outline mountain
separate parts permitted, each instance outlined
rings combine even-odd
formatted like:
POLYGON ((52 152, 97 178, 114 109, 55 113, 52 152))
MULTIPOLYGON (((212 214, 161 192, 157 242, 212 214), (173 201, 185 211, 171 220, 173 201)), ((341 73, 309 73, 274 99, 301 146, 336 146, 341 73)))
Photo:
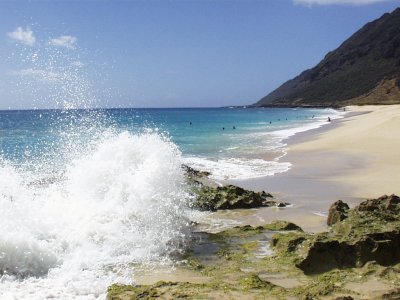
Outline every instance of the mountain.
POLYGON ((400 7, 391 13, 387 13, 378 19, 365 25, 348 39, 337 49, 328 53, 322 61, 313 68, 305 71, 296 77, 284 83, 278 88, 257 102, 254 106, 298 106, 335 107, 354 104, 389 104, 400 103, 400 7))

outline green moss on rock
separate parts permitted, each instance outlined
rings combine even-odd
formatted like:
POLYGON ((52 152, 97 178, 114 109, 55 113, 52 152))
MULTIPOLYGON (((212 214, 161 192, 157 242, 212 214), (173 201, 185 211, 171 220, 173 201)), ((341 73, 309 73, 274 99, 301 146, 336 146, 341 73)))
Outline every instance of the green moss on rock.
POLYGON ((255 208, 265 206, 275 206, 276 202, 270 200, 272 195, 263 191, 264 192, 254 192, 232 185, 228 185, 226 186, 220 186, 216 187, 202 186, 195 192, 197 197, 194 207, 201 210, 209 210, 213 211, 217 210, 234 209, 242 209, 255 208))
POLYGON ((301 227, 291 222, 280 220, 278 220, 263 226, 264 229, 272 231, 303 231, 301 227))
MULTIPOLYGON (((356 299, 361 295, 346 289, 347 283, 362 284, 372 279, 382 281, 389 286, 400 286, 400 254, 395 250, 400 248, 399 205, 397 196, 385 196, 380 198, 368 200, 348 211, 348 217, 334 224, 329 232, 317 234, 304 233, 297 225, 288 222, 278 221, 262 226, 240 226, 215 234, 201 233, 201 242, 212 246, 214 250, 208 253, 189 250, 185 258, 187 262, 186 267, 210 279, 202 284, 178 282, 172 283, 163 281, 147 286, 112 285, 108 290, 107 299, 119 300, 128 299, 176 299, 180 298, 197 299, 285 299, 292 297, 299 299, 333 299, 345 295, 356 299), (260 246, 270 239, 274 255, 258 256, 260 246), (297 281, 301 284, 287 288, 281 287, 276 279, 282 276, 297 281)), ((395 290, 391 290, 382 296, 390 298, 400 294, 395 290)))
POLYGON ((276 286, 271 283, 270 282, 261 280, 258 275, 254 274, 249 274, 249 275, 241 279, 239 282, 244 289, 266 289, 271 290, 276 287, 276 286))

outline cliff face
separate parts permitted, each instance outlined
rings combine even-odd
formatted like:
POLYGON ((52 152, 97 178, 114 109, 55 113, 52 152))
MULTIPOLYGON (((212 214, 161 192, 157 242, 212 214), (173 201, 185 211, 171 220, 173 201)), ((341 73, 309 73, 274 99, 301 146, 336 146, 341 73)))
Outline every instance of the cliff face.
POLYGON ((400 7, 390 13, 386 13, 380 18, 367 24, 349 38, 337 49, 328 53, 322 61, 315 67, 305 71, 296 77, 288 81, 256 103, 257 106, 339 106, 353 104, 385 104, 400 103, 400 45, 400 7))

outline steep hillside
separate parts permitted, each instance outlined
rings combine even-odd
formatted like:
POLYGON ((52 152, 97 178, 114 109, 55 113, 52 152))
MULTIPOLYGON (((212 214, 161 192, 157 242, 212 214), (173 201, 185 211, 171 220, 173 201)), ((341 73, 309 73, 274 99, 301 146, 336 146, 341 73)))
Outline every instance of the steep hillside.
POLYGON ((337 49, 328 53, 322 61, 315 67, 305 71, 296 77, 288 81, 256 103, 255 106, 339 106, 351 104, 385 104, 400 103, 400 7, 390 13, 386 13, 380 18, 367 24, 354 34, 337 49))

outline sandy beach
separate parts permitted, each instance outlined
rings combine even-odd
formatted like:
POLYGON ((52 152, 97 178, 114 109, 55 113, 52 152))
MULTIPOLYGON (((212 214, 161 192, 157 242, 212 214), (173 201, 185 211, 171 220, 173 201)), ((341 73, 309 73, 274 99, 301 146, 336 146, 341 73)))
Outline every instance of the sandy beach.
MULTIPOLYGON (((397 137, 400 129, 400 105, 389 106, 354 106, 346 107, 346 116, 342 119, 334 120, 318 129, 298 134, 288 139, 287 155, 280 160, 292 163, 291 169, 287 172, 273 176, 241 181, 231 181, 231 183, 256 191, 263 190, 270 192, 279 199, 293 204, 294 207, 274 210, 268 209, 259 209, 244 213, 239 218, 241 222, 256 225, 266 223, 272 220, 281 219, 289 220, 298 224, 308 231, 318 232, 326 229, 326 218, 329 207, 334 201, 341 199, 354 206, 363 199, 377 197, 386 194, 400 194, 400 188, 398 184, 400 177, 400 156, 398 152, 400 141, 397 137)), ((220 212, 217 217, 232 219, 238 219, 237 212, 220 212)))
MULTIPOLYGON (((348 107, 347 111, 358 112, 369 112, 367 113, 344 119, 339 126, 333 130, 329 130, 317 136, 314 140, 295 144, 290 147, 290 153, 300 155, 304 152, 326 154, 333 158, 336 153, 338 157, 346 156, 350 159, 342 161, 343 165, 334 166, 334 171, 331 175, 327 174, 325 179, 351 187, 349 196, 358 197, 377 197, 385 194, 400 193, 400 188, 398 184, 400 177, 400 156, 398 151, 400 144, 398 136, 400 128, 400 105, 391 106, 374 106, 348 107)), ((319 162, 329 164, 333 161, 328 160, 319 162)), ((307 159, 313 163, 309 155, 307 159)))

